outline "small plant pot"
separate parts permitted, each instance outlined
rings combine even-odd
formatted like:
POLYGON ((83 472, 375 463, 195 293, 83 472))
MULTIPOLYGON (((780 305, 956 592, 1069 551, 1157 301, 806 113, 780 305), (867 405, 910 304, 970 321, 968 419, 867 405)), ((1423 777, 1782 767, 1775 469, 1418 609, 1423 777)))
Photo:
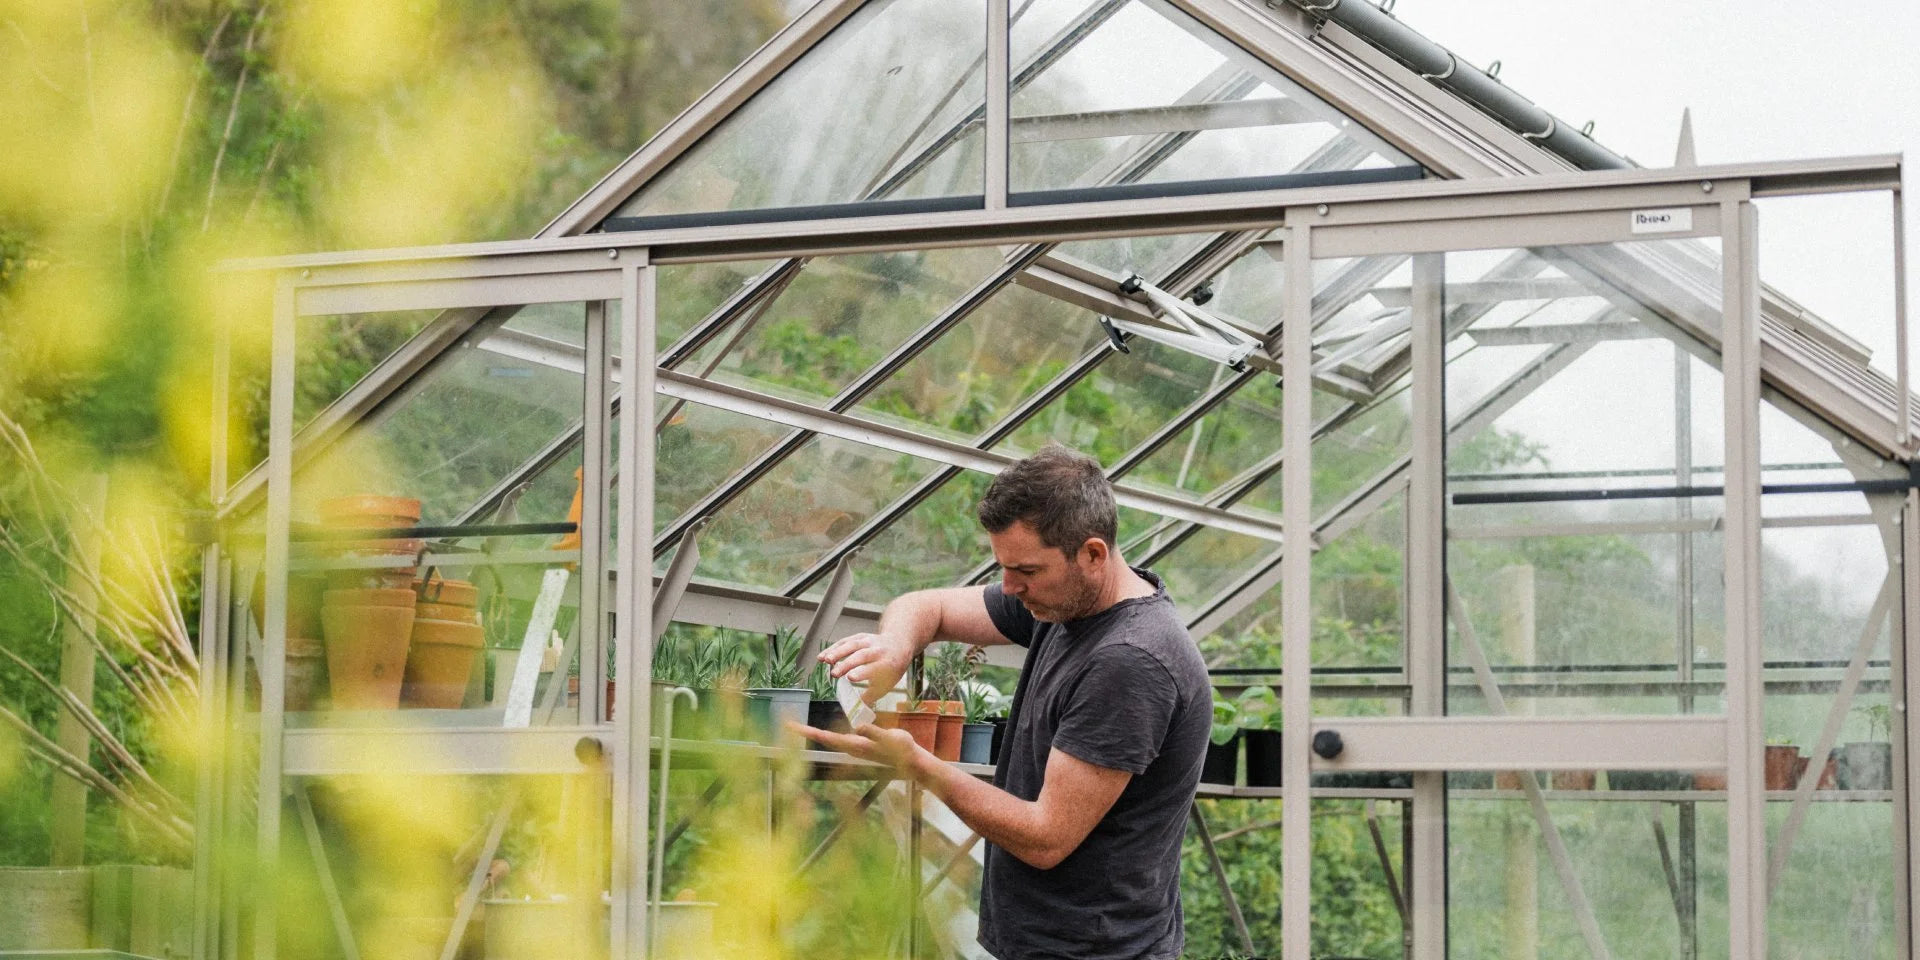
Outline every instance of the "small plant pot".
POLYGON ((995 718, 989 721, 992 728, 992 734, 990 744, 990 764, 999 765, 1004 754, 1004 738, 1008 723, 1008 718, 995 718))
POLYGON ((1282 751, 1283 735, 1280 731, 1264 730, 1242 730, 1247 762, 1246 785, 1252 787, 1279 787, 1283 785, 1283 768, 1282 751))
POLYGON ((286 667, 284 684, 285 700, 284 709, 289 712, 303 712, 313 710, 322 692, 326 687, 325 644, 319 639, 291 637, 286 640, 286 667))
POLYGON ((806 722, 812 693, 806 688, 797 688, 752 688, 747 691, 751 703, 756 700, 761 703, 760 714, 764 725, 756 728, 761 742, 771 745, 793 745, 799 738, 787 728, 787 722, 802 724, 806 722))
POLYGON ((909 712, 900 712, 898 720, 899 727, 907 731, 919 746, 931 752, 935 751, 939 715, 925 710, 909 712))
POLYGON ((1688 771, 1656 770, 1608 770, 1607 775, 1608 789, 1618 791, 1684 791, 1693 789, 1696 775, 1688 771))
POLYGON ((390 528, 416 525, 421 517, 421 500, 411 498, 363 493, 327 499, 319 503, 317 509, 321 522, 327 526, 351 528, 390 528))
POLYGON ((414 621, 411 606, 324 606, 322 616, 332 707, 337 710, 392 709, 398 706, 414 621))
POLYGON ((1539 771, 1521 771, 1506 770, 1494 772, 1493 785, 1495 789, 1518 791, 1524 789, 1525 777, 1532 776, 1536 785, 1544 787, 1547 782, 1546 773, 1539 771))
POLYGON ((416 619, 413 625, 404 678, 403 701, 408 706, 442 709, 457 709, 462 705, 475 660, 484 641, 484 632, 477 624, 431 619, 416 619))
POLYGON ((1792 745, 1768 745, 1765 750, 1764 770, 1765 774, 1765 789, 1771 791, 1789 790, 1793 788, 1796 770, 1800 763, 1798 748, 1792 745))
POLYGON ((478 613, 474 608, 421 601, 415 605, 416 614, 419 618, 478 624, 479 620, 478 613))
POLYGON ((844 712, 837 700, 810 700, 808 706, 807 725, 818 729, 836 732, 849 732, 849 724, 844 712))
POLYGON ((329 589, 386 589, 411 591, 414 573, 413 567, 392 568, 347 569, 327 571, 324 585, 329 589))
MULTIPOLYGON (((319 637, 321 628, 319 614, 323 592, 327 584, 326 577, 317 573, 295 573, 289 575, 286 620, 286 637, 319 637)), ((264 634, 265 596, 266 578, 262 575, 255 577, 249 601, 250 610, 256 631, 264 634)))
POLYGON ((1345 789, 1405 789, 1411 787, 1411 774, 1403 772, 1365 771, 1345 771, 1313 775, 1312 786, 1345 789))
POLYGON ((417 601, 411 590, 400 588, 341 588, 326 590, 323 595, 323 607, 342 606, 366 606, 403 607, 410 610, 416 609, 417 601))
POLYGON ((92 898, 92 873, 86 868, 0 867, 0 898, 9 921, 0 924, 0 951, 85 950, 90 947, 89 928, 92 898))
POLYGON ((1551 772, 1549 781, 1553 790, 1560 791, 1591 791, 1595 789, 1597 774, 1594 770, 1560 770, 1551 772))
POLYGON ((1723 770, 1712 770, 1710 771, 1698 771, 1693 774, 1693 788, 1698 791, 1725 791, 1727 787, 1727 773, 1723 770))
POLYGON ((1840 750, 1835 772, 1836 786, 1842 790, 1886 790, 1892 788, 1892 760, 1891 743, 1882 741, 1848 743, 1840 750))
POLYGON ((963 729, 965 725, 964 714, 942 712, 937 715, 934 755, 939 759, 950 762, 959 762, 962 747, 963 729))
POLYGON ((478 589, 472 582, 443 579, 436 576, 416 581, 411 585, 422 603, 436 603, 472 609, 478 606, 478 589))
POLYGON ((595 943, 600 943, 608 908, 598 903, 587 904, 558 899, 536 900, 497 899, 485 901, 484 938, 484 957, 488 960, 542 960, 549 957, 585 957, 593 955, 595 943))
POLYGON ((1215 743, 1209 740, 1202 766, 1201 782, 1232 787, 1236 781, 1242 732, 1237 732, 1225 744, 1215 743))
POLYGON ((962 736, 959 760, 964 763, 987 764, 992 763, 992 742, 994 727, 987 723, 964 723, 962 727, 962 736))

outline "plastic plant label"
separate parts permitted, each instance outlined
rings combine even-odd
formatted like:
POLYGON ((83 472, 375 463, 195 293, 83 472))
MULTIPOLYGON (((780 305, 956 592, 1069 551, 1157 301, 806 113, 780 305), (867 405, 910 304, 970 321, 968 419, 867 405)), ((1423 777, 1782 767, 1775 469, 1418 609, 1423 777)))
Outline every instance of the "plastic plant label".
POLYGON ((848 720, 850 729, 856 730, 862 726, 873 723, 876 718, 875 712, 862 700, 862 689, 854 685, 845 675, 836 681, 836 697, 848 720))

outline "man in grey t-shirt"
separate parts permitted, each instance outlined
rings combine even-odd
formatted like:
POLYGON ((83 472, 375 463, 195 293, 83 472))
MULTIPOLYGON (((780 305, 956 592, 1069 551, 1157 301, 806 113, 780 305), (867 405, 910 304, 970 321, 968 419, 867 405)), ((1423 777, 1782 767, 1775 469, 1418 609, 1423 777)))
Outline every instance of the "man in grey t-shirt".
POLYGON ((820 654, 837 675, 868 683, 870 699, 894 687, 917 652, 938 639, 975 644, 1016 643, 1028 649, 991 787, 920 750, 904 731, 865 726, 845 736, 803 727, 804 734, 830 747, 898 767, 928 789, 989 842, 980 905, 979 943, 1000 960, 1039 958, 1173 958, 1184 945, 1178 881, 1180 847, 1211 723, 1211 696, 1203 662, 1156 576, 1127 566, 1116 550, 1116 511, 1110 487, 1096 461, 1053 445, 999 474, 977 509, 1004 577, 996 586, 911 592, 886 606, 878 632, 845 638, 820 654))

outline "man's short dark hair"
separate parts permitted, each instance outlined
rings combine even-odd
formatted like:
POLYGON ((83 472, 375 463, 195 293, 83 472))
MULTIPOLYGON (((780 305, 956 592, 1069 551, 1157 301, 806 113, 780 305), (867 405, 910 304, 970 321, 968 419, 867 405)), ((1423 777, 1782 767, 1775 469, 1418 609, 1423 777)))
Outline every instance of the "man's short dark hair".
POLYGON ((1009 466, 994 479, 977 507, 977 517, 988 533, 1002 533, 1020 520, 1033 527, 1042 543, 1073 558, 1088 539, 1100 538, 1113 548, 1117 540, 1116 508, 1111 485, 1097 460, 1057 444, 1049 444, 1036 453, 1009 466))

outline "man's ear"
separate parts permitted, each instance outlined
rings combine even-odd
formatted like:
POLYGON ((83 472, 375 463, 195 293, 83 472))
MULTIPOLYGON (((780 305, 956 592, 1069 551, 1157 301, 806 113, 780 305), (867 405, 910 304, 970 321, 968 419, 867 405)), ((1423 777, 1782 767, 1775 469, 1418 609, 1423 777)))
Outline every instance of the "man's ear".
POLYGON ((1089 564, 1097 571, 1102 568, 1111 555, 1111 548, 1103 539, 1097 537, 1086 540, 1082 547, 1082 551, 1086 556, 1089 564))

